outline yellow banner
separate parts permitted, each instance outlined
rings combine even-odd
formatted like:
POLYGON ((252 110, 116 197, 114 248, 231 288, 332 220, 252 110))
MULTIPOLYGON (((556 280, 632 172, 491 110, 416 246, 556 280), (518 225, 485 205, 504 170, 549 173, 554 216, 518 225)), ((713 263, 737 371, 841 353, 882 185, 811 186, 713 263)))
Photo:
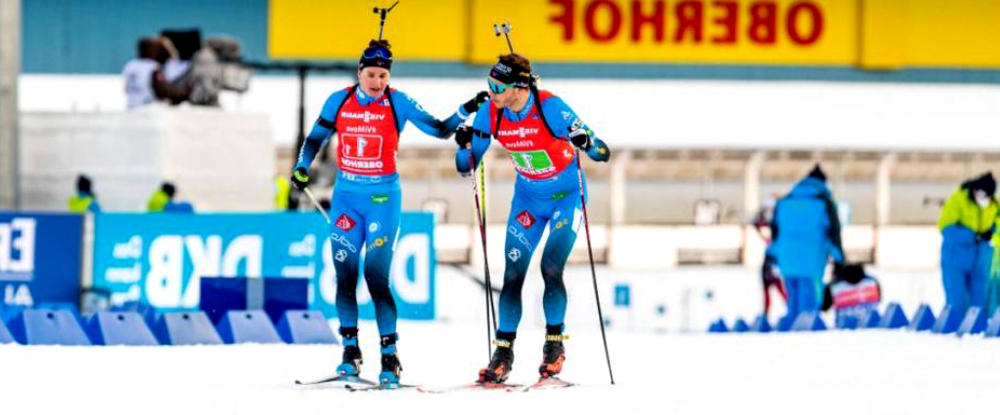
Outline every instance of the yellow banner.
MULTIPOLYGON (((966 67, 1000 67, 1000 0, 912 0, 905 3, 895 13, 904 15, 908 24, 907 29, 896 34, 902 38, 904 63, 909 66, 966 67)), ((887 32, 885 36, 893 36, 887 32)))
POLYGON ((858 2, 843 0, 531 0, 512 1, 472 0, 472 60, 481 63, 493 61, 498 54, 507 52, 507 44, 493 34, 492 24, 508 21, 512 24, 514 47, 520 53, 536 60, 670 62, 702 63, 853 64, 858 60, 858 2))
MULTIPOLYGON (((402 0, 388 16, 384 36, 392 42, 394 54, 399 58, 492 63, 499 54, 508 52, 505 40, 494 33, 493 24, 511 22, 514 48, 534 61, 816 65, 857 66, 878 69, 909 67, 1000 67, 1000 0, 508 0, 402 0)), ((372 8, 390 6, 394 0, 269 0, 268 49, 271 58, 356 59, 369 40, 377 37, 379 20, 372 8)))
MULTIPOLYGON (((396 0, 270 0, 268 26, 268 55, 275 58, 357 59, 370 40, 378 37, 379 15, 373 12, 374 7, 389 7, 396 0)), ((388 14, 383 36, 391 42, 394 56, 398 58, 411 58, 445 60, 458 60, 466 55, 466 31, 468 26, 465 22, 468 4, 466 0, 403 0, 388 14)))

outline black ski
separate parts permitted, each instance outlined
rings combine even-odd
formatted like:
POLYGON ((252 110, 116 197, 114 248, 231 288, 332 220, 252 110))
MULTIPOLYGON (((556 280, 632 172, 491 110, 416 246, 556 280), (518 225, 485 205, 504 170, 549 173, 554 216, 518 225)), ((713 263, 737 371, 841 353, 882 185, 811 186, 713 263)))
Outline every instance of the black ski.
POLYGON ((315 385, 336 382, 342 382, 348 385, 353 384, 357 384, 369 386, 378 386, 378 383, 357 376, 349 375, 342 375, 339 374, 309 381, 294 380, 296 385, 315 385))

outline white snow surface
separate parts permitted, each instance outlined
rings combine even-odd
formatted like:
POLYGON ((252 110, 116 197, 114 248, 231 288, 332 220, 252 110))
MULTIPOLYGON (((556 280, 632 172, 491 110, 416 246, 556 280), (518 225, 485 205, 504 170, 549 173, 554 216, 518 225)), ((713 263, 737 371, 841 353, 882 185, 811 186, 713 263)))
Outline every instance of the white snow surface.
MULTIPOLYGON (((410 390, 352 393, 332 385, 295 386, 293 380, 320 377, 330 372, 339 356, 339 346, 263 345, 152 347, 120 347, 0 346, 0 403, 5 414, 245 414, 422 413, 442 414, 493 413, 629 413, 706 414, 762 413, 771 414, 923 414, 992 413, 998 389, 996 373, 1000 372, 1000 340, 885 331, 768 334, 654 334, 611 330, 608 334, 617 385, 610 386, 599 331, 580 330, 567 343, 567 361, 562 378, 581 384, 574 388, 528 392, 474 391, 428 394, 410 390)), ((404 382, 443 387, 469 382, 486 360, 484 327, 478 324, 402 323, 399 330, 404 382)), ((532 382, 541 355, 542 329, 521 330, 511 382, 532 382)), ((379 369, 375 329, 362 325, 362 344, 366 359, 362 374, 373 378, 379 369)))
MULTIPOLYGON (((331 374, 340 357, 340 346, 247 344, 222 346, 88 347, 0 345, 0 414, 264 414, 456 414, 487 413, 634 414, 932 414, 995 413, 1000 385, 1000 339, 881 330, 751 334, 700 334, 712 317, 725 316, 730 325, 737 315, 750 319, 760 306, 758 271, 740 267, 691 267, 652 273, 626 273, 598 267, 605 317, 613 323, 607 333, 616 384, 611 387, 593 301, 589 267, 571 266, 565 274, 570 297, 567 319, 567 359, 562 378, 580 384, 574 388, 528 392, 470 391, 430 394, 409 390, 352 393, 334 385, 296 386, 293 381, 319 378, 331 374), (631 281, 635 311, 630 314, 613 306, 610 283, 631 281), (665 303, 667 315, 660 318, 641 311, 665 303)), ((472 382, 487 360, 482 292, 467 278, 446 267, 439 267, 437 288, 438 320, 430 322, 399 321, 403 382, 441 388, 472 382)), ((536 379, 544 333, 540 307, 541 282, 533 266, 524 290, 525 312, 514 348, 516 357, 510 382, 529 383, 536 379)), ((930 302, 936 312, 941 302, 936 270, 917 272, 876 272, 882 279, 886 302, 899 301, 910 316, 919 302, 930 302)), ((373 380, 379 371, 377 330, 373 322, 361 321, 361 345, 366 358, 361 374, 373 380)))

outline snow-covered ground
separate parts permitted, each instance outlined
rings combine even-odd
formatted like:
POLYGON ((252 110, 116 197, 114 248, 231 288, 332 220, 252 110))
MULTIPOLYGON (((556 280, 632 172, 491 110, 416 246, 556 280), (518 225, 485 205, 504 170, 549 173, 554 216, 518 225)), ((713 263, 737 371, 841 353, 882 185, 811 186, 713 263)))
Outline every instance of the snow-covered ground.
MULTIPOLYGON (((156 347, 72 347, 0 345, 0 414, 268 414, 393 413, 462 414, 488 412, 519 414, 551 412, 565 413, 750 414, 935 414, 994 413, 1000 386, 1000 339, 879 330, 773 334, 699 334, 706 320, 719 315, 751 317, 761 304, 755 271, 736 267, 696 267, 653 273, 624 273, 598 268, 604 293, 610 292, 611 284, 631 281, 633 305, 636 309, 661 304, 667 308, 661 322, 654 313, 616 309, 609 294, 603 298, 605 315, 613 323, 607 334, 617 386, 610 386, 593 301, 588 267, 573 266, 566 273, 570 294, 568 356, 563 378, 581 384, 576 388, 528 392, 478 391, 426 394, 412 390, 354 393, 329 385, 295 386, 293 380, 319 378, 331 372, 339 359, 339 346, 267 345, 156 347)), ((400 321, 399 332, 404 382, 440 388, 470 382, 487 360, 481 298, 473 280, 454 269, 439 267, 437 290, 438 320, 431 322, 400 321)), ((515 347, 516 358, 511 382, 526 383, 535 380, 544 332, 537 314, 540 287, 534 274, 525 287, 525 314, 515 347)), ((929 301, 936 311, 940 303, 935 271, 897 273, 881 272, 887 301, 900 300, 910 315, 917 301, 929 301)), ((361 338, 366 360, 362 374, 374 378, 379 369, 376 329, 371 322, 362 322, 361 338)))
MULTIPOLYGON (((293 379, 319 377, 332 370, 340 349, 322 346, 264 345, 166 347, 48 347, 0 346, 0 405, 4 414, 264 414, 405 413, 461 414, 476 413, 598 413, 721 414, 747 413, 818 414, 934 414, 993 413, 1000 388, 1000 340, 884 331, 779 334, 661 334, 609 331, 609 341, 617 385, 610 387, 599 332, 583 330, 567 341, 568 359, 563 378, 582 384, 575 388, 531 392, 471 391, 429 395, 411 390, 353 393, 328 385, 306 387, 293 385, 293 379)), ((470 324, 402 323, 400 346, 405 382, 436 386, 454 385, 470 381, 486 360, 483 327, 470 324)), ((542 330, 521 330, 512 382, 531 382, 540 357, 542 330)), ((363 348, 367 359, 362 373, 372 377, 379 371, 374 327, 362 327, 363 348)))

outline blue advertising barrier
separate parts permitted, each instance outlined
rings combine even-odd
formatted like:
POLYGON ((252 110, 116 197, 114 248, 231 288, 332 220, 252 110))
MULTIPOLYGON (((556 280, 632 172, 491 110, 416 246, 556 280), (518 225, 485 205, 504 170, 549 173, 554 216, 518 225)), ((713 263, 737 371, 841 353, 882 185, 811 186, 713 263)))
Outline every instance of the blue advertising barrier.
POLYGON ((61 214, 9 212, 0 212, 0 304, 29 307, 42 302, 62 302, 75 303, 79 302, 83 216, 76 214, 61 214))
MULTIPOLYGON (((109 291, 111 304, 144 303, 161 310, 193 310, 199 307, 201 276, 231 276, 307 278, 310 282, 310 308, 320 310, 328 317, 335 317, 336 278, 330 246, 337 243, 338 248, 360 250, 365 248, 345 245, 329 238, 329 226, 319 214, 271 213, 267 214, 196 214, 192 215, 146 214, 95 214, 95 231, 93 276, 95 288, 109 291)), ((433 214, 404 212, 390 273, 390 283, 395 294, 398 316, 403 319, 431 320, 435 317, 433 227, 433 214)), ((357 285, 361 319, 374 319, 374 308, 362 277, 357 285)))

